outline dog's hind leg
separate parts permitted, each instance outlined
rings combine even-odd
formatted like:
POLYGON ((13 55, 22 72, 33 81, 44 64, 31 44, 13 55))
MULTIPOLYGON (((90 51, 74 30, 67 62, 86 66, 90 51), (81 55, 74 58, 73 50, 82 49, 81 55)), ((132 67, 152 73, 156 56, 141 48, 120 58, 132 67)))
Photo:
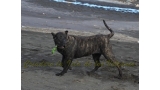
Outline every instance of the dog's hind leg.
POLYGON ((122 72, 120 64, 117 60, 116 62, 115 56, 114 56, 112 51, 112 47, 109 43, 108 45, 105 49, 101 50, 102 52, 102 53, 107 60, 118 68, 120 79, 122 76, 122 72))
POLYGON ((92 54, 93 59, 94 59, 95 64, 95 68, 90 72, 94 72, 97 71, 100 66, 101 68, 101 64, 99 60, 101 55, 102 54, 98 53, 96 54, 92 54))

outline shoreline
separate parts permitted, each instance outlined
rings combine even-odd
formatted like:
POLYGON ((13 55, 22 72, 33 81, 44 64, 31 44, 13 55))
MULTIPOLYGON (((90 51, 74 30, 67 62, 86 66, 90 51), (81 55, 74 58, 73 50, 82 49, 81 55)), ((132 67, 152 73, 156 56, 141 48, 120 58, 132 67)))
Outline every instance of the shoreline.
MULTIPOLYGON (((49 28, 40 28, 34 27, 24 26, 20 29, 22 29, 22 31, 28 31, 35 32, 46 33, 50 34, 52 32, 56 33, 58 32, 62 32, 67 30, 69 31, 69 35, 74 35, 89 36, 99 34, 103 34, 105 35, 104 33, 109 34, 109 31, 108 30, 104 30, 103 32, 100 30, 95 31, 97 32, 93 31, 92 32, 90 31, 84 31, 82 32, 78 30, 67 29, 49 28)), ((137 43, 139 41, 139 32, 134 30, 127 30, 129 31, 123 30, 117 30, 119 31, 114 31, 115 33, 113 38, 111 38, 111 40, 125 42, 130 42, 137 43), (138 35, 136 35, 137 33, 138 35)))
POLYGON ((76 5, 81 6, 83 6, 92 8, 96 8, 110 11, 114 11, 124 13, 139 13, 139 10, 137 9, 133 9, 135 8, 137 8, 130 5, 124 4, 120 3, 122 4, 118 3, 109 3, 114 5, 109 5, 108 7, 109 2, 107 1, 93 1, 95 2, 91 1, 84 1, 86 0, 78 1, 80 0, 76 1, 72 1, 68 0, 70 1, 66 0, 52 0, 54 1, 50 1, 50 3, 54 2, 61 3, 72 4, 78 6, 76 5), (101 3, 101 2, 105 3, 105 5, 97 4, 92 4, 95 3, 101 3), (129 8, 130 7, 131 7, 133 8, 129 8), (119 6, 121 7, 118 7, 119 6))

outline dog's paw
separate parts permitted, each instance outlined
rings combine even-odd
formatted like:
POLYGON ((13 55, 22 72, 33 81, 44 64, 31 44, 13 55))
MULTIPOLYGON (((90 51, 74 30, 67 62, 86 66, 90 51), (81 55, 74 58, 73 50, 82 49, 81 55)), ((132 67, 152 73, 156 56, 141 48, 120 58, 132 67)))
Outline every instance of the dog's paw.
POLYGON ((56 76, 63 76, 65 74, 63 73, 57 73, 56 76))
POLYGON ((91 71, 87 71, 86 73, 90 76, 95 74, 95 73, 91 71))
POLYGON ((72 67, 69 67, 69 70, 72 70, 72 67))
POLYGON ((121 79, 123 79, 123 77, 119 75, 118 76, 114 76, 114 78, 121 79))

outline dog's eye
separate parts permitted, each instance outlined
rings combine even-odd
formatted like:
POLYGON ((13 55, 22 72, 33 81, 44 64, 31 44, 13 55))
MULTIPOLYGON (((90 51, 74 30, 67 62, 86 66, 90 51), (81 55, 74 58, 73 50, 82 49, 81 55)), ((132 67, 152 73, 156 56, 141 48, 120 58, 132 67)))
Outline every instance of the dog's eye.
POLYGON ((62 38, 62 36, 59 37, 62 38))

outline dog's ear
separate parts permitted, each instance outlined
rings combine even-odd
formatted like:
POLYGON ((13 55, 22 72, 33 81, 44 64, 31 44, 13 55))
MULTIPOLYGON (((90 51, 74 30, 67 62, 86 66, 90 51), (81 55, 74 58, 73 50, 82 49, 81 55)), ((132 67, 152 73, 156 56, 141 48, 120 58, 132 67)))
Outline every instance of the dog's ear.
POLYGON ((54 38, 55 35, 52 31, 51 33, 54 38))
POLYGON ((65 32, 66 36, 68 33, 67 29, 65 32))

